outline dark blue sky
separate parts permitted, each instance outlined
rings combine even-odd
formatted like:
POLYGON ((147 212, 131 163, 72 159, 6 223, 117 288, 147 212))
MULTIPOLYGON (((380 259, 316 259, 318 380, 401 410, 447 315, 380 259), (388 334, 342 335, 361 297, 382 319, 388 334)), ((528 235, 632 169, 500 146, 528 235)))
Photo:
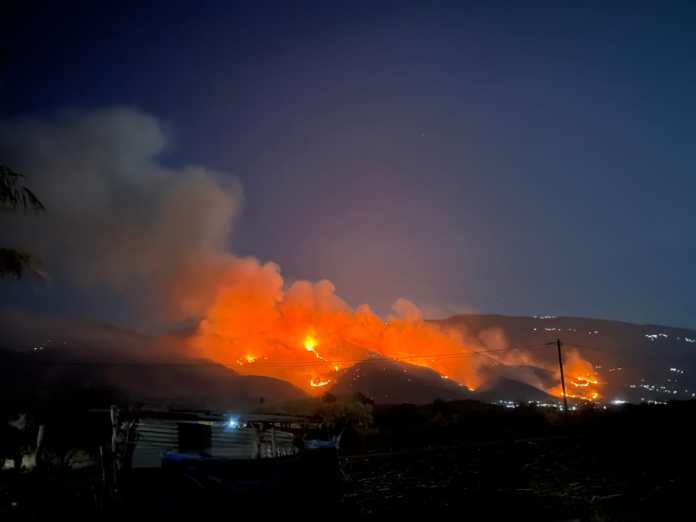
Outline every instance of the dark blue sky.
POLYGON ((381 313, 401 295, 441 314, 466 309, 492 313, 581 315, 696 327, 696 246, 694 200, 696 196, 696 4, 669 2, 591 2, 417 3, 251 2, 236 6, 231 2, 106 2, 33 4, 24 0, 3 15, 3 34, 9 59, 2 88, 1 118, 50 115, 66 107, 132 106, 164 120, 172 141, 163 160, 174 166, 195 163, 241 178, 245 192, 245 208, 231 245, 236 252, 278 262, 287 278, 330 279, 351 304, 368 302, 381 313))

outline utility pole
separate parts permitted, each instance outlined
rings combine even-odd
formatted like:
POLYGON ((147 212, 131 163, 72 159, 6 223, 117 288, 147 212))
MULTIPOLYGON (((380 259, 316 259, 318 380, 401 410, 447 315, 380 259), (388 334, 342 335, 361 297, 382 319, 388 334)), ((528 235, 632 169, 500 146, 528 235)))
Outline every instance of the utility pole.
POLYGON ((564 404, 564 410, 567 414, 568 410, 568 406, 566 390, 564 375, 563 361, 562 352, 562 343, 560 339, 561 338, 557 338, 556 345, 557 345, 558 357, 559 361, 560 373, 562 388, 564 404))

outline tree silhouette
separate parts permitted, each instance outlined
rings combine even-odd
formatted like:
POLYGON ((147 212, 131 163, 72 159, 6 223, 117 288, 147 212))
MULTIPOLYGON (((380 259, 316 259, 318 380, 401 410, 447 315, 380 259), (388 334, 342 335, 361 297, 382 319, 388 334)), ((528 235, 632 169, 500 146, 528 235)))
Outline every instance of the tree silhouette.
MULTIPOLYGON (((0 165, 0 209, 14 212, 18 210, 40 212, 44 211, 45 207, 35 194, 27 187, 22 184, 23 175, 16 172, 4 165, 0 165)), ((7 248, 0 248, 0 278, 20 278, 28 271, 41 275, 37 260, 29 253, 19 250, 7 248)))
MULTIPOLYGON (((23 175, 0 163, 0 210, 19 211, 17 210, 40 212, 44 211, 45 207, 35 194, 22 183, 23 175)), ((0 278, 21 278, 25 272, 29 271, 41 275, 37 260, 29 253, 19 250, 0 247, 0 278)), ((0 48, 0 79, 4 76, 4 69, 7 64, 7 53, 5 49, 0 48)))

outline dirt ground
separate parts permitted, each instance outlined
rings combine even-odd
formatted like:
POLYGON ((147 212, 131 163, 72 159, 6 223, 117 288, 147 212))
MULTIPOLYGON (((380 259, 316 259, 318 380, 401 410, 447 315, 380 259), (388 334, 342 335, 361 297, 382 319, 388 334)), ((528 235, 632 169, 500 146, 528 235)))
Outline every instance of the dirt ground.
POLYGON ((683 511, 691 508, 690 492, 694 489, 688 462, 693 456, 683 455, 680 461, 678 448, 641 448, 638 443, 599 437, 563 437, 461 446, 444 449, 419 450, 343 459, 343 468, 348 477, 341 502, 346 513, 359 518, 464 516, 469 520, 509 520, 513 519, 551 521, 573 520, 592 521, 683 520, 683 511))
POLYGON ((183 507, 202 515, 240 515, 243 504, 252 515, 276 514, 316 519, 369 519, 455 517, 469 520, 602 521, 662 521, 694 519, 692 499, 696 484, 693 477, 696 461, 692 421, 696 412, 696 403, 656 408, 624 408, 613 413, 590 413, 570 417, 568 424, 539 424, 540 414, 524 417, 501 414, 493 418, 459 414, 457 423, 418 424, 419 416, 402 415, 389 425, 383 422, 374 442, 363 453, 340 457, 340 480, 334 481, 332 469, 302 464, 282 477, 273 471, 273 480, 258 480, 241 493, 238 477, 229 483, 210 473, 189 481, 159 470, 150 475, 139 475, 124 486, 116 499, 104 499, 99 468, 74 471, 0 472, 0 520, 26 520, 61 516, 78 517, 121 518, 129 512, 181 515, 183 507), (528 436, 530 424, 538 433, 528 436))

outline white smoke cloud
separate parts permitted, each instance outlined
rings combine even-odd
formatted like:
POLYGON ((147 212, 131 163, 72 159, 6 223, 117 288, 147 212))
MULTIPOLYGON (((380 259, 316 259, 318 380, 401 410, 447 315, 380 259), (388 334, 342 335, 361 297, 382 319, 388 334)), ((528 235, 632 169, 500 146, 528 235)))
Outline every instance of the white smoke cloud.
POLYGON ((41 216, 14 216, 4 233, 3 244, 26 249, 39 257, 49 275, 89 289, 108 287, 157 315, 181 318, 200 312, 207 302, 216 278, 228 261, 229 239, 234 219, 242 207, 241 185, 234 179, 201 167, 171 168, 164 166, 158 158, 168 143, 161 123, 154 117, 126 107, 88 112, 64 112, 49 120, 30 119, 0 124, 0 159, 26 175, 26 182, 45 204, 47 211, 41 216))

